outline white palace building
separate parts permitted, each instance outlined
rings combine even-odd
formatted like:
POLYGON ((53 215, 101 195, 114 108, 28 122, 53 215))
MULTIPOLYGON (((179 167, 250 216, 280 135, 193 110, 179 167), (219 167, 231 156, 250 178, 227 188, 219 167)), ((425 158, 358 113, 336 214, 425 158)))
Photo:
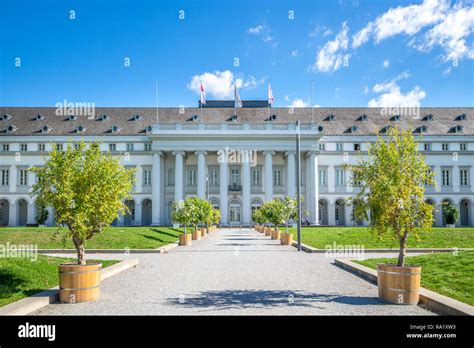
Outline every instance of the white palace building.
MULTIPOLYGON (((342 165, 346 163, 356 163, 358 156, 366 156, 368 144, 387 131, 388 127, 398 124, 403 128, 411 127, 419 140, 419 148, 426 156, 428 163, 436 174, 437 188, 427 186, 426 199, 436 207, 436 226, 444 226, 440 203, 447 201, 456 206, 460 213, 457 226, 474 226, 474 108, 420 108, 418 116, 386 115, 382 108, 268 108, 265 101, 243 101, 243 108, 233 109, 233 102, 209 101, 204 108, 95 108, 93 115, 59 115, 58 109, 53 107, 0 107, 0 226, 20 226, 37 223, 35 199, 28 194, 36 176, 27 169, 33 166, 42 166, 52 146, 63 148, 70 142, 86 141, 100 141, 102 149, 120 157, 124 166, 136 168, 136 181, 131 200, 127 201, 131 214, 119 218, 114 224, 128 226, 151 225, 169 225, 172 202, 193 195, 209 199, 221 212, 223 225, 251 225, 251 211, 270 199, 296 195, 296 121, 300 120, 302 189, 307 219, 313 225, 367 225, 368 221, 352 221, 352 206, 348 200, 356 191, 342 165)), ((50 209, 47 225, 54 225, 54 212, 50 209)))

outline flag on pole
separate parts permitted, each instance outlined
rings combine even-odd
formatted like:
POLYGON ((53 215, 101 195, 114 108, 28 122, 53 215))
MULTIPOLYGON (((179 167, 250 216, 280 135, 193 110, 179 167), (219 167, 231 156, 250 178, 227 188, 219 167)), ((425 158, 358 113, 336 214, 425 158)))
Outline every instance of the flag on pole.
POLYGON ((268 85, 268 104, 271 105, 274 103, 274 99, 272 89, 270 83, 268 85))
POLYGON ((234 83, 234 107, 237 108, 241 108, 242 106, 242 102, 239 95, 236 85, 234 83))
POLYGON ((206 103, 205 90, 202 83, 200 85, 200 97, 201 105, 205 105, 206 103))

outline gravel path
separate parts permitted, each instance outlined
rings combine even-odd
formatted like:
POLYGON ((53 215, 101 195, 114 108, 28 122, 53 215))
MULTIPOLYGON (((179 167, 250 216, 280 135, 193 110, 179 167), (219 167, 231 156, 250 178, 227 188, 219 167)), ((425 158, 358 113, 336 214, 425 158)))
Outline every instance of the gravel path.
POLYGON ((138 266, 108 279, 102 283, 100 299, 95 303, 63 304, 51 304, 33 313, 41 315, 205 315, 227 315, 231 314, 246 315, 428 315, 432 313, 417 306, 401 306, 384 304, 377 300, 377 288, 368 282, 332 264, 334 260, 322 254, 311 254, 297 251, 292 247, 279 245, 279 241, 272 240, 255 231, 246 229, 234 229, 216 232, 199 241, 194 241, 191 247, 178 247, 165 254, 133 254, 129 256, 122 254, 107 255, 89 254, 89 258, 115 259, 136 258, 141 261, 138 266))

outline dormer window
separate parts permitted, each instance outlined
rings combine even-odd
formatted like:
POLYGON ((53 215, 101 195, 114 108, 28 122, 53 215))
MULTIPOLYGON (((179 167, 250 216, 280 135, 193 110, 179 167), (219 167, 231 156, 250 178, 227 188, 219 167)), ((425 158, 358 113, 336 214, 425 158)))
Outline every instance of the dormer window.
POLYGON ((142 120, 142 116, 137 114, 133 116, 130 120, 133 121, 138 121, 142 120))
POLYGON ((456 126, 451 128, 451 132, 454 133, 462 133, 464 129, 464 127, 460 125, 458 125, 456 126))
POLYGON ((395 115, 389 120, 394 121, 396 121, 397 122, 401 120, 400 115, 395 115))
POLYGON ((467 115, 465 114, 460 114, 462 115, 458 115, 455 120, 458 121, 465 121, 467 119, 467 115))
POLYGON ((426 125, 421 125, 423 126, 420 126, 417 128, 415 130, 416 133, 427 133, 428 129, 426 125))
POLYGON ((41 128, 41 133, 48 133, 53 129, 50 126, 46 125, 41 128))
POLYGON ((389 133, 387 132, 391 129, 389 128, 393 128, 389 125, 388 125, 384 127, 380 130, 380 133, 389 133))
POLYGON ((106 114, 104 114, 100 116, 96 119, 99 121, 105 121, 109 120, 109 116, 106 114))
POLYGON ((192 122, 196 122, 200 120, 200 116, 195 114, 195 115, 192 116, 191 119, 192 122))
POLYGON ((356 119, 359 121, 368 121, 368 115, 364 114, 358 117, 360 118, 356 119))
POLYGON ((73 121, 77 120, 77 116, 75 115, 69 115, 67 119, 69 121, 73 121))
POLYGON ((270 122, 272 122, 276 120, 277 119, 277 115, 276 114, 272 114, 272 115, 268 117, 267 121, 270 122))
POLYGON ((85 127, 82 125, 78 126, 76 129, 76 133, 84 133, 86 131, 86 127, 85 127))
POLYGON ((356 133, 358 131, 358 127, 354 125, 350 128, 351 133, 356 133))
POLYGON ((6 127, 6 132, 9 134, 14 133, 17 129, 17 127, 13 125, 10 125, 6 127))
POLYGON ((431 121, 433 120, 433 116, 432 114, 428 114, 424 116, 422 120, 425 121, 431 121))
POLYGON ((147 133, 151 133, 152 131, 152 126, 148 126, 147 128, 146 126, 145 132, 147 133))
POLYGON ((37 114, 39 115, 35 116, 34 120, 39 121, 40 121, 45 119, 45 116, 41 114, 37 114))
POLYGON ((5 121, 7 120, 9 120, 13 117, 12 116, 8 114, 4 114, 2 118, 0 119, 5 121))
POLYGON ((334 121, 336 120, 336 116, 332 114, 330 116, 329 114, 325 120, 328 121, 334 121))
POLYGON ((317 130, 318 130, 319 133, 322 133, 324 131, 324 127, 322 126, 318 126, 317 130))
POLYGON ((114 134, 115 134, 119 133, 121 129, 117 126, 115 125, 111 128, 111 132, 114 134))
POLYGON ((232 118, 231 116, 230 121, 235 122, 237 122, 239 119, 238 115, 232 115, 232 118))

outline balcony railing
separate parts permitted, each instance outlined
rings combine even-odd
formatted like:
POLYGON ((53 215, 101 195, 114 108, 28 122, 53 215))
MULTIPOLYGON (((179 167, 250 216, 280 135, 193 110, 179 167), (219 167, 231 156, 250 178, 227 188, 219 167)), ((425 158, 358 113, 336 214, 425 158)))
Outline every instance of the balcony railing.
POLYGON ((228 186, 228 190, 232 192, 238 192, 242 191, 242 185, 234 184, 228 186))

